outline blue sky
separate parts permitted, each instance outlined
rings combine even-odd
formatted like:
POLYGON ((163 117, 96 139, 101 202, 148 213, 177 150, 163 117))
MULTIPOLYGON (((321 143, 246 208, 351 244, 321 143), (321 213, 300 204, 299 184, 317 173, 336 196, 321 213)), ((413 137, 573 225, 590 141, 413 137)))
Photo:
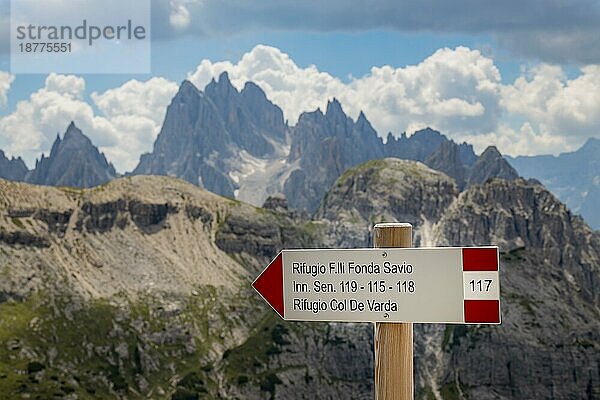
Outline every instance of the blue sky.
MULTIPOLYGON (((152 0, 152 73, 139 75, 79 74, 10 74, 6 24, 1 24, 0 57, 0 148, 12 155, 24 157, 30 166, 42 152, 47 152, 53 139, 73 118, 121 171, 132 168, 142 152, 149 151, 160 128, 165 109, 182 79, 189 79, 201 89, 210 78, 227 69, 235 86, 241 87, 246 80, 255 80, 293 123, 299 113, 323 106, 332 97, 339 97, 346 112, 354 118, 362 109, 380 134, 408 132, 429 125, 458 141, 467 140, 480 151, 492 143, 507 155, 557 153, 578 148, 587 138, 600 136, 600 117, 597 110, 600 103, 600 2, 584 0, 566 3, 552 0, 521 2, 441 1, 322 1, 311 0, 288 2, 265 0, 253 2, 198 0, 152 0)), ((7 22, 8 0, 0 0, 0 22, 7 22)), ((63 5, 71 0, 49 0, 63 5)))
MULTIPOLYGON (((106 90, 118 86, 131 79, 147 79, 153 76, 161 76, 174 81, 180 81, 204 59, 237 61, 245 53, 258 44, 264 44, 282 49, 294 59, 297 64, 304 67, 313 64, 321 70, 346 81, 352 76, 359 77, 369 73, 371 67, 387 65, 399 67, 418 63, 442 47, 454 48, 461 45, 480 50, 485 53, 498 52, 497 48, 490 37, 475 35, 460 35, 424 33, 406 33, 388 30, 370 30, 362 32, 285 32, 279 31, 257 32, 220 37, 198 37, 190 36, 169 40, 154 41, 152 45, 152 74, 81 74, 86 80, 88 92, 106 90)), ((44 86, 46 74, 17 74, 13 84, 7 107, 0 108, 0 115, 5 115, 13 111, 17 101, 26 100, 30 93, 44 86)), ((511 82, 519 76, 521 66, 528 61, 510 56, 498 54, 494 59, 502 73, 502 81, 511 82)), ((9 55, 5 53, 0 56, 0 65, 2 69, 9 70, 9 55)), ((567 66, 569 72, 574 69, 567 66)))

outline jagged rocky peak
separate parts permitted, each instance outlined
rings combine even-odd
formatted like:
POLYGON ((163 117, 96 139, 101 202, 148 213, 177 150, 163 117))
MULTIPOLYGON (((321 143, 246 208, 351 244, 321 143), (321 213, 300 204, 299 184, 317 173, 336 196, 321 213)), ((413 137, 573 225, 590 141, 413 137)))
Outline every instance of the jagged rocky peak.
POLYGON ((468 142, 464 142, 459 145, 459 153, 462 161, 466 167, 472 167, 478 159, 477 155, 475 153, 472 145, 467 143, 468 142))
POLYGON ((264 92, 256 84, 247 83, 241 92, 232 85, 228 74, 225 72, 205 86, 204 93, 187 81, 183 82, 178 93, 167 110, 165 120, 151 153, 143 155, 133 174, 148 174, 176 176, 203 187, 215 193, 233 198, 239 186, 230 174, 240 168, 240 153, 245 151, 251 156, 269 160, 276 157, 285 145, 287 129, 281 109, 268 100, 264 92))
POLYGON ((15 181, 22 181, 25 177, 28 171, 27 167, 23 160, 19 156, 18 158, 12 157, 10 159, 5 155, 4 151, 0 150, 0 178, 15 181))
POLYGON ((227 72, 223 72, 219 75, 218 80, 212 79, 206 87, 204 91, 209 96, 215 100, 222 100, 220 102, 227 99, 227 97, 234 95, 238 93, 237 89, 233 86, 230 80, 227 72))
MULTIPOLYGON (((63 139, 62 146, 77 147, 93 145, 90 139, 84 135, 82 131, 77 127, 73 121, 71 121, 64 135, 63 139)), ((57 138, 60 143, 60 138, 57 137, 57 138)))
POLYGON ((117 174, 113 166, 91 141, 72 121, 68 127, 62 139, 58 135, 51 149, 49 157, 42 156, 36 163, 35 169, 28 173, 25 179, 28 182, 43 185, 80 187, 84 188, 96 186, 107 182, 115 178, 117 174))
POLYGON ((316 110, 312 111, 306 111, 301 113, 298 120, 297 126, 302 124, 315 123, 324 119, 324 115, 320 107, 319 106, 316 110))
POLYGON ((345 120, 347 117, 344 111, 343 111, 341 103, 334 97, 333 99, 328 101, 325 115, 329 118, 335 118, 333 119, 341 118, 345 120))
POLYGON ((201 94, 201 92, 192 82, 188 80, 184 80, 181 84, 177 93, 174 98, 175 99, 180 99, 187 98, 191 96, 197 96, 201 94))
POLYGON ((291 148, 288 158, 290 164, 299 160, 300 168, 293 171, 285 182, 283 190, 292 208, 311 212, 315 211, 322 197, 340 175, 347 169, 369 160, 382 158, 384 154, 382 141, 363 114, 355 122, 345 114, 339 101, 335 98, 328 102, 325 115, 319 110, 309 113, 302 114, 297 125, 293 128, 291 148))
MULTIPOLYGON (((375 130, 370 122, 367 118, 363 111, 361 110, 357 119, 355 125, 358 131, 362 134, 370 135, 373 133, 377 134, 375 130)), ((381 139, 378 140, 381 141, 381 139)))
POLYGON ((471 185, 483 183, 492 178, 499 178, 507 180, 514 180, 520 177, 515 170, 494 146, 489 146, 481 155, 474 164, 471 171, 468 183, 471 185))
POLYGON ((265 92, 259 86, 254 83, 249 81, 244 86, 241 92, 241 97, 249 111, 259 125, 268 130, 270 135, 277 140, 284 141, 286 136, 287 124, 284 119, 282 110, 268 99, 265 92))
POLYGON ((259 86, 252 82, 246 82, 242 90, 238 91, 233 85, 226 71, 219 75, 218 80, 212 79, 205 89, 205 95, 216 105, 216 110, 220 115, 226 128, 229 132, 234 145, 237 145, 251 154, 262 157, 272 153, 274 149, 269 141, 281 142, 285 140, 286 128, 282 110, 268 99, 265 93, 259 86))
POLYGON ((593 239, 591 229, 578 217, 574 215, 551 193, 541 185, 521 179, 510 181, 502 179, 492 179, 481 185, 472 186, 464 192, 446 213, 442 222, 443 236, 448 239, 447 244, 468 245, 487 243, 495 243, 500 245, 503 251, 508 251, 523 247, 545 248, 545 258, 558 265, 576 261, 572 253, 575 249, 574 243, 584 238, 587 246, 593 239), (461 219, 468 209, 470 214, 469 219, 461 219))

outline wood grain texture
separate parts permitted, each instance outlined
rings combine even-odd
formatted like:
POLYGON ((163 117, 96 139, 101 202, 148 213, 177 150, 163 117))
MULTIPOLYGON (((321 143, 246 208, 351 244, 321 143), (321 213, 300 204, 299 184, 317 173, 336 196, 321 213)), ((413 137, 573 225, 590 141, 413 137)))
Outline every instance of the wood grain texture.
MULTIPOLYGON (((413 328, 412 323, 375 323, 375 400, 413 400, 414 396, 413 369, 413 328)), ((377 224, 374 229, 374 247, 412 247, 412 225, 404 223, 387 223, 385 224, 377 224)))

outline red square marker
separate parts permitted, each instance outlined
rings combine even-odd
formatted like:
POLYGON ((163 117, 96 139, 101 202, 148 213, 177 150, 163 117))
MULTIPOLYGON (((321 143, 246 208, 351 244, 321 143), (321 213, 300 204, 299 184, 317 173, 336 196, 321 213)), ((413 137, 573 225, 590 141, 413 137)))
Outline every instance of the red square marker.
POLYGON ((498 257, 497 248, 462 248, 463 267, 463 271, 498 271, 498 257))
POLYGON ((500 323, 500 305, 498 300, 464 300, 464 315, 466 323, 500 323))

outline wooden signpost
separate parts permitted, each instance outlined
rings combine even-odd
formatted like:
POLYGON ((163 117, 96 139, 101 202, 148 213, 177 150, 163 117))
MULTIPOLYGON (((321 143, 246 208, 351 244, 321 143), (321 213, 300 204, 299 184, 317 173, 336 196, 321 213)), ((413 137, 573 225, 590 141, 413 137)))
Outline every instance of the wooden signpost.
POLYGON ((498 261, 498 247, 469 247, 412 248, 412 227, 409 223, 376 224, 374 231, 374 248, 358 249, 330 249, 282 250, 251 285, 284 320, 307 321, 375 322, 375 388, 377 400, 402 400, 413 399, 413 338, 412 323, 453 323, 500 324, 500 315, 498 261))
MULTIPOLYGON (((375 323, 375 337, 374 344, 375 364, 375 396, 377 400, 391 399, 406 400, 414 398, 413 367, 413 328, 412 323, 375 323)), ((390 223, 375 225, 373 241, 374 247, 405 248, 412 248, 412 225, 404 223, 390 223)))

